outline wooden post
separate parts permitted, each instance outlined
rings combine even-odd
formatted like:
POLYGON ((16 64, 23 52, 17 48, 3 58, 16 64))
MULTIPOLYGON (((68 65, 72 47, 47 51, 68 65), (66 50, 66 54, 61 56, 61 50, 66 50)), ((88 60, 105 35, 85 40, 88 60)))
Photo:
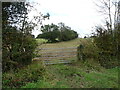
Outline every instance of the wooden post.
POLYGON ((77 48, 77 56, 78 60, 83 60, 84 59, 83 55, 84 57, 83 50, 84 46, 80 44, 77 48))

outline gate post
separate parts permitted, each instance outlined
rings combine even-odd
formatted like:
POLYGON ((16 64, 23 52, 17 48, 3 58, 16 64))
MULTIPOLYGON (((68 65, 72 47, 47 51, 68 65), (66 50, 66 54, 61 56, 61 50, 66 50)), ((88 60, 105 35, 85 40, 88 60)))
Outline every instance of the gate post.
POLYGON ((84 58, 84 54, 83 51, 84 47, 81 43, 77 48, 77 56, 78 60, 82 60, 83 62, 84 58))

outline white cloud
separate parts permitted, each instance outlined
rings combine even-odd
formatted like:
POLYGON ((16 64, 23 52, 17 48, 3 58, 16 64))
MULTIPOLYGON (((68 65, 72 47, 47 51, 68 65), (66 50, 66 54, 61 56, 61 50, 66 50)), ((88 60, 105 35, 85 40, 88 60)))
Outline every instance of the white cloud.
MULTIPOLYGON (((96 11, 95 6, 92 0, 34 0, 34 2, 39 2, 41 6, 37 6, 41 12, 45 14, 46 12, 50 13, 51 17, 50 15, 50 20, 47 20, 43 23, 50 23, 48 24, 53 23, 58 24, 56 23, 62 22, 69 26, 76 31, 81 35, 84 36, 86 34, 90 34, 92 28, 95 24, 100 22, 100 17, 102 16, 98 16, 97 12, 96 11)), ((38 32, 35 33, 38 34, 38 32)))

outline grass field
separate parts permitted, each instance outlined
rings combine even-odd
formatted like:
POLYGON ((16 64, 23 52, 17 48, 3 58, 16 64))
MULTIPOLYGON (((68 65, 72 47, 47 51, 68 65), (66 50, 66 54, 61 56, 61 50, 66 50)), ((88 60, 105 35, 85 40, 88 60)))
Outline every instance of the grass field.
MULTIPOLYGON (((70 41, 66 41, 66 42, 58 42, 58 43, 44 43, 44 44, 40 44, 46 41, 46 40, 43 39, 36 39, 37 41, 39 46, 38 47, 39 49, 37 49, 38 50, 38 55, 37 56, 41 56, 42 54, 41 53, 44 53, 44 57, 45 55, 48 56, 50 55, 51 56, 54 55, 55 53, 52 52, 63 52, 63 53, 56 53, 59 56, 58 54, 60 54, 60 55, 65 55, 66 53, 65 53, 66 51, 70 51, 70 49, 66 49, 66 48, 75 47, 75 49, 72 49, 73 50, 76 51, 78 45, 78 47, 81 41, 80 41, 81 39, 78 38, 78 39, 75 39, 70 41), (47 49, 47 50, 39 50, 39 49, 43 49, 43 48, 57 48, 57 49, 47 49), (46 55, 46 53, 43 52, 51 52, 51 53, 49 53, 49 55, 48 55, 48 53, 47 53, 47 55, 46 55), (59 48, 65 48, 65 49, 59 49, 59 48), (64 52, 65 51, 65 52, 64 52)), ((69 57, 70 55, 67 55, 69 57)), ((57 57, 56 58, 57 58, 57 57)), ((76 57, 75 58, 76 58, 76 57)))
MULTIPOLYGON (((4 74, 3 77, 3 88, 43 88, 118 88, 119 85, 118 80, 118 71, 120 71, 120 68, 118 67, 107 69, 101 66, 100 65, 97 61, 91 58, 88 58, 84 61, 85 62, 76 60, 78 58, 68 58, 70 59, 74 59, 75 61, 75 62, 68 64, 63 64, 49 65, 45 65, 40 61, 36 61, 26 67, 23 68, 14 73, 10 72, 4 74)), ((61 48, 72 47, 76 47, 80 44, 87 45, 89 45, 90 42, 92 42, 92 39, 77 39, 65 42, 53 43, 46 43, 42 40, 37 39, 37 41, 39 44, 44 42, 44 44, 43 44, 38 47, 47 48, 61 48)), ((88 46, 86 50, 87 50, 87 53, 90 53, 95 51, 96 49, 90 47, 92 46, 88 46)), ((41 50, 40 52, 42 52, 41 50)))
MULTIPOLYGON (((80 61, 75 62, 71 64, 66 64, 50 65, 46 66, 46 68, 47 74, 45 79, 43 80, 39 80, 35 83, 29 83, 22 87, 23 88, 118 88, 118 70, 120 69, 116 68, 118 67, 110 69, 106 69, 101 66, 96 61, 92 59, 89 59, 84 62, 84 63, 80 61)), ((66 41, 68 42, 51 43, 47 43, 40 46, 38 47, 45 48, 61 48, 72 47, 76 47, 80 44, 86 44, 92 41, 91 39, 74 39, 76 40, 66 41)))
POLYGON ((54 65, 46 66, 46 69, 48 73, 47 77, 43 80, 38 80, 38 82, 34 83, 29 83, 22 87, 23 88, 118 88, 118 68, 107 69, 103 68, 99 65, 97 63, 93 63, 91 59, 91 63, 89 62, 82 63, 80 62, 75 63, 71 64, 64 64, 54 65))
POLYGON ((42 39, 36 39, 37 43, 40 43, 38 44, 42 43, 46 43, 47 41, 48 40, 44 39, 40 38, 42 39))
MULTIPOLYGON (((89 39, 86 39, 78 38, 73 40, 61 42, 55 43, 48 43, 40 44, 47 41, 43 39, 37 39, 38 44, 39 46, 38 47, 39 49, 46 48, 64 48, 75 47, 77 50, 77 47, 81 44, 87 44, 89 40, 90 41, 92 40, 88 38, 89 39)), ((42 50, 39 52, 44 52, 44 51, 48 52, 52 52, 56 50, 50 49, 48 50, 42 50)), ((62 51, 64 51, 63 49, 62 51)), ((60 50, 59 49, 59 51, 60 51, 60 50)))
MULTIPOLYGON (((39 47, 44 48, 59 48, 72 47, 76 47, 82 42, 80 41, 85 41, 85 40, 77 38, 78 39, 70 40, 72 41, 67 41, 55 43, 48 43, 40 45, 39 47)), ((38 43, 41 43, 42 41, 37 39, 38 43)))

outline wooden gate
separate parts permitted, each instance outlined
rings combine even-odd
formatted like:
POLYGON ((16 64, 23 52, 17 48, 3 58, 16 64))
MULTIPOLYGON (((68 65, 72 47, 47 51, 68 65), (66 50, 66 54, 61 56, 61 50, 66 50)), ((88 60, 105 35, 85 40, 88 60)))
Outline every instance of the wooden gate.
POLYGON ((41 60, 46 64, 51 64, 66 63, 70 63, 76 60, 77 60, 77 48, 75 47, 69 47, 67 48, 43 48, 38 51, 38 57, 37 57, 33 60, 41 60))

